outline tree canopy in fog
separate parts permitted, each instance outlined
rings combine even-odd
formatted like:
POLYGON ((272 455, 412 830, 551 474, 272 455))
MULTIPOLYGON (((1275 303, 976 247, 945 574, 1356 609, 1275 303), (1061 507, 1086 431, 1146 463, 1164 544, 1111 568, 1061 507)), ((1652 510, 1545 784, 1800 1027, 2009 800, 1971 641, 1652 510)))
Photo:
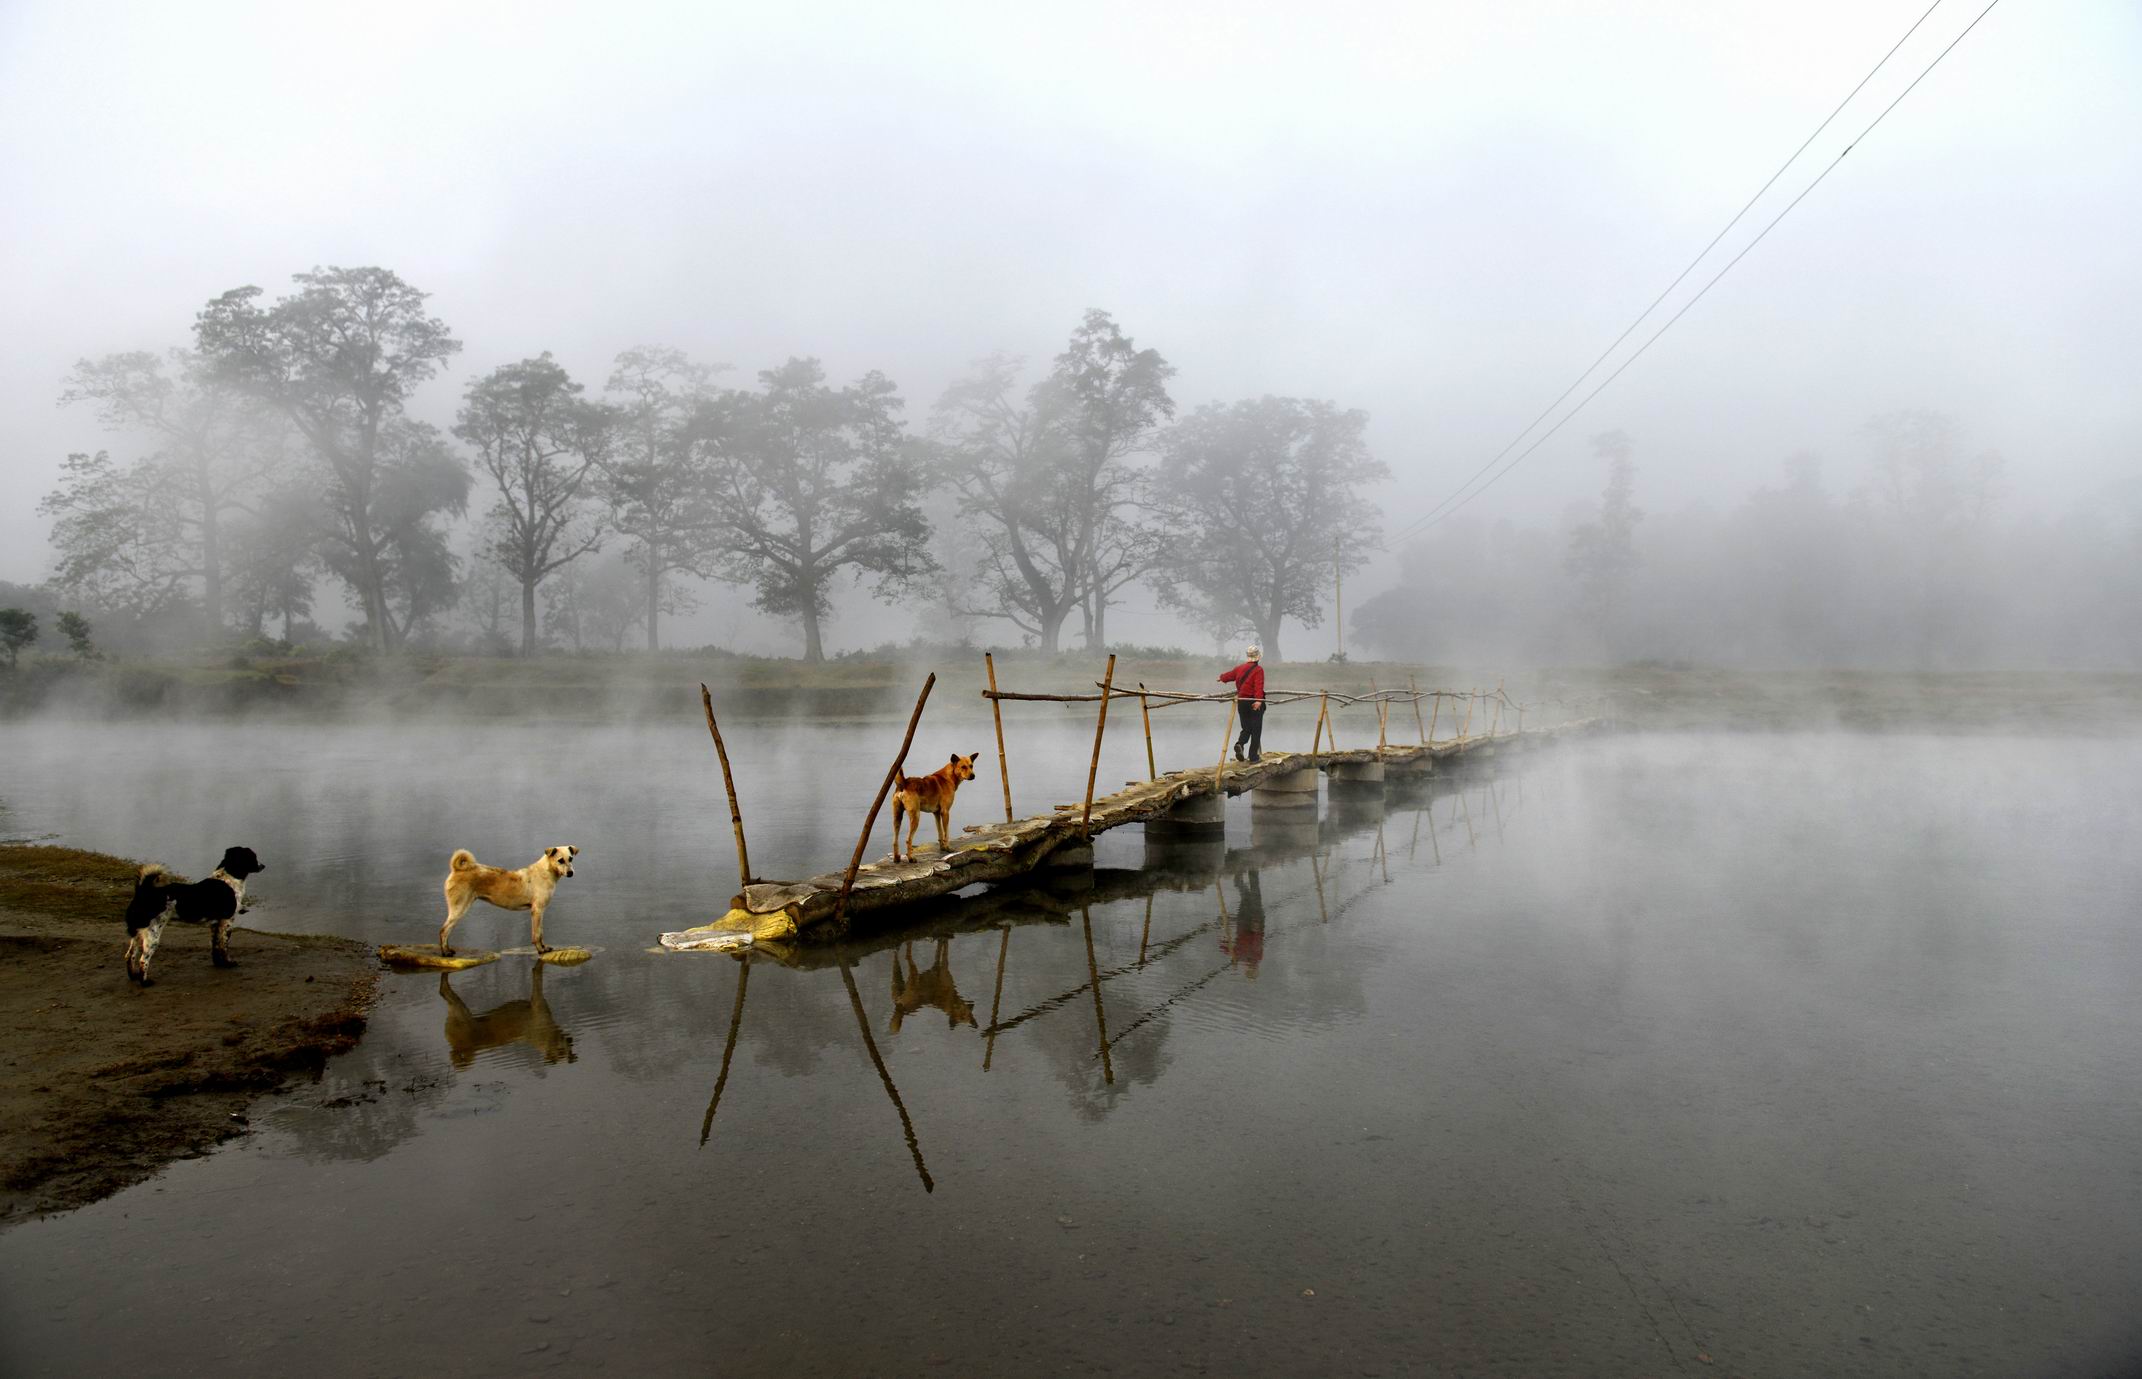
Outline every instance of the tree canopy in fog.
POLYGON ((366 641, 377 651, 393 651, 416 625, 451 601, 453 561, 433 515, 463 510, 468 490, 467 472, 432 426, 407 418, 405 407, 416 389, 436 374, 460 347, 443 322, 424 313, 425 295, 385 268, 328 268, 293 275, 299 290, 262 309, 258 287, 236 288, 207 304, 194 328, 201 353, 220 378, 279 411, 301 435, 317 465, 321 560, 349 586, 364 617, 366 641))
POLYGON ((1380 522, 1369 490, 1389 473, 1369 452, 1365 440, 1366 414, 1327 402, 1269 396, 1228 405, 1208 404, 1187 417, 1166 435, 1155 488, 1168 533, 1159 563, 1162 598, 1218 638, 1253 629, 1268 658, 1280 659, 1284 620, 1294 618, 1310 629, 1320 625, 1335 579, 1361 569, 1374 547, 1380 522))

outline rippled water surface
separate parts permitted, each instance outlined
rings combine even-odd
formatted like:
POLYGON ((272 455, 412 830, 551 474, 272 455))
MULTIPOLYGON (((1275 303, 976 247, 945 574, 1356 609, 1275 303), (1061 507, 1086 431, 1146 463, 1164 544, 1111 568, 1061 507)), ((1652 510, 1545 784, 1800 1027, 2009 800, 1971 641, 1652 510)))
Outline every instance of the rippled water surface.
MULTIPOLYGON (((0 1372, 19 1374, 1013 1373, 1018 1372, 2122 1375, 2142 1364, 2142 930, 2139 749, 2133 743, 1822 737, 1604 737, 1552 747, 1363 807, 1327 800, 1320 826, 1275 825, 1236 800, 1224 846, 1161 851, 1132 828, 1102 838, 1094 874, 964 905, 919 930, 784 962, 646 952, 656 934, 717 915, 735 883, 725 806, 704 736, 679 728, 0 728, 2 830, 204 870, 226 843, 250 843, 269 861, 253 923, 405 943, 431 938, 450 849, 517 866, 554 841, 584 848, 546 935, 604 949, 585 967, 542 969, 519 957, 450 977, 392 975, 365 1041, 314 1085, 256 1108, 260 1132, 91 1208, 0 1234, 0 1372)), ((801 876, 843 861, 891 744, 883 725, 738 733, 737 765, 758 873, 801 876)), ((1080 725, 1052 718, 1013 735, 1021 812, 1075 798, 1084 781, 1080 725)), ((474 947, 525 944, 525 918, 479 907, 456 938, 474 947)), ((1163 723, 1162 765, 1209 758, 1218 741, 1163 723)), ((994 766, 960 796, 960 822, 1002 812, 994 766)), ((1141 742, 1111 742, 1102 788, 1145 769, 1141 742)), ((987 741, 924 730, 918 762, 987 741)))

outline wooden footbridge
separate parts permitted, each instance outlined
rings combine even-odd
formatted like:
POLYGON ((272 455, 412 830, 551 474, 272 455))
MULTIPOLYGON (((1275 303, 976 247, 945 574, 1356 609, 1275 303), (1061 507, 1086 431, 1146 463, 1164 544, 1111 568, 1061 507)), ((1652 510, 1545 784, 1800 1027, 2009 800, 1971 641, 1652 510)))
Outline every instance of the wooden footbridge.
POLYGON ((1267 706, 1316 703, 1318 711, 1310 749, 1299 753, 1268 750, 1255 763, 1229 759, 1235 729, 1233 695, 1118 687, 1113 655, 1092 693, 1050 694, 999 691, 992 658, 984 657, 1005 815, 1003 822, 968 826, 941 852, 932 847, 912 861, 863 861, 886 798, 899 779, 936 677, 927 678, 846 869, 788 883, 753 877, 734 780, 707 687, 701 695, 728 793, 741 885, 724 916, 710 925, 661 935, 662 947, 677 951, 732 949, 754 942, 839 941, 860 920, 884 921, 978 884, 1009 882, 1092 863, 1091 838, 1099 832, 1133 823, 1186 839, 1222 835, 1225 798, 1249 792, 1258 810, 1298 811, 1314 819, 1321 781, 1328 779, 1333 798, 1380 796, 1387 787, 1596 727, 1598 718, 1578 717, 1547 727, 1525 726, 1526 709, 1497 688, 1491 691, 1385 689, 1357 695, 1328 690, 1269 690, 1267 706), (1094 743, 1083 799, 1040 816, 1014 818, 1001 706, 1012 701, 1097 704, 1094 743), (1216 764, 1160 773, 1154 758, 1151 714, 1196 704, 1225 705, 1227 723, 1216 764), (1097 797, 1094 788, 1112 703, 1137 700, 1146 742, 1148 779, 1097 797), (1335 741, 1334 708, 1373 707, 1378 730, 1375 746, 1340 748, 1335 741), (1392 742, 1390 733, 1392 710, 1410 711, 1416 741, 1392 742))

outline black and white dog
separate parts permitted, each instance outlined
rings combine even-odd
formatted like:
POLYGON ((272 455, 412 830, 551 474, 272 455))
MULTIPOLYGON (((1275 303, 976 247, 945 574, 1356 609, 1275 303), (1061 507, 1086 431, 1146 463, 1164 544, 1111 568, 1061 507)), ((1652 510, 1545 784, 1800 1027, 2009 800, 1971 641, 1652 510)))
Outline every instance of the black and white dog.
POLYGON ((212 960, 216 967, 236 966, 228 951, 228 935, 237 915, 245 912, 244 895, 246 878, 266 870, 250 847, 230 847, 210 878, 189 884, 173 881, 161 863, 143 865, 125 918, 129 935, 125 964, 130 978, 142 986, 151 985, 150 964, 167 920, 174 917, 183 922, 212 924, 212 960))

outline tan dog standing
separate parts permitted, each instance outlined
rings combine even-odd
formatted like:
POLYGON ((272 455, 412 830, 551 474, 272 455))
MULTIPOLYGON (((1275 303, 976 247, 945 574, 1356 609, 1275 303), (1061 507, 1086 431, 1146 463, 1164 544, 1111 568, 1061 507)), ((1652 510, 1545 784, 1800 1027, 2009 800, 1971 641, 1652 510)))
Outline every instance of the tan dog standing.
POLYGON ((900 862, 900 830, 903 812, 908 816, 906 861, 914 861, 914 838, 922 813, 934 814, 936 820, 940 855, 949 849, 949 816, 959 783, 974 779, 973 763, 979 753, 963 756, 953 753, 948 765, 924 777, 901 777, 894 798, 893 823, 893 861, 900 862))
POLYGON ((457 849, 451 857, 449 874, 443 885, 448 912, 439 934, 439 954, 450 956, 449 936, 474 901, 480 899, 502 909, 531 911, 531 940, 538 953, 550 951, 543 941, 543 916, 560 879, 574 875, 572 861, 579 849, 571 844, 549 847, 534 863, 513 871, 480 864, 467 849, 457 849))

